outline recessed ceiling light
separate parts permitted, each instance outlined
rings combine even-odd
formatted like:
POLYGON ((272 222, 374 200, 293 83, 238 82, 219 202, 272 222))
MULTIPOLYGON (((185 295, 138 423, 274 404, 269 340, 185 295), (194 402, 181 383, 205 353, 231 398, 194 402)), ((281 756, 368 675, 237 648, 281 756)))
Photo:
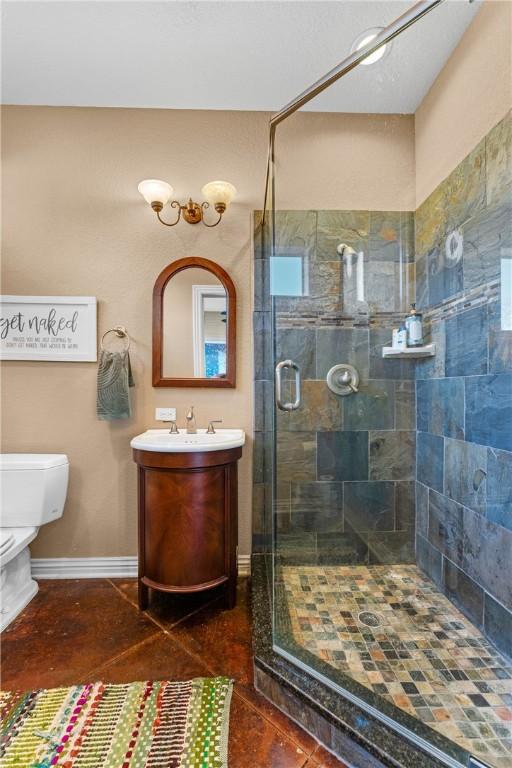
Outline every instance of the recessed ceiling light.
MULTIPOLYGON (((351 51, 353 53, 360 50, 369 44, 383 31, 384 27, 375 27, 367 30, 357 37, 352 46, 351 51)), ((369 56, 359 63, 363 65, 371 65, 382 59, 390 51, 391 44, 389 43, 381 46, 369 56)))

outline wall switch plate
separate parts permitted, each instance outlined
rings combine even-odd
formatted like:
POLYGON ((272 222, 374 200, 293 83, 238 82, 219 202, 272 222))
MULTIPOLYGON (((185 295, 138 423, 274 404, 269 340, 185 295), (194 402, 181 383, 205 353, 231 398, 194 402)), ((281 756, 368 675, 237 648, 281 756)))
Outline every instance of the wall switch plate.
POLYGON ((155 421, 176 421, 176 408, 155 408, 155 421))

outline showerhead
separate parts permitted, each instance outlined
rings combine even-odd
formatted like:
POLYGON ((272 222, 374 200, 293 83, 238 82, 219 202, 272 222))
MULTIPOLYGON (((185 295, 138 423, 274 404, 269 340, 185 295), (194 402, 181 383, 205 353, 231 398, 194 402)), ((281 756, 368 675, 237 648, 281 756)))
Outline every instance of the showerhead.
POLYGON ((340 243, 337 247, 337 252, 346 266, 346 273, 349 280, 352 276, 352 268, 355 261, 355 257, 357 257, 357 252, 350 246, 344 243, 340 243))
POLYGON ((342 258, 346 256, 352 256, 356 255, 356 251, 350 246, 344 243, 340 243, 337 247, 337 252, 342 258))

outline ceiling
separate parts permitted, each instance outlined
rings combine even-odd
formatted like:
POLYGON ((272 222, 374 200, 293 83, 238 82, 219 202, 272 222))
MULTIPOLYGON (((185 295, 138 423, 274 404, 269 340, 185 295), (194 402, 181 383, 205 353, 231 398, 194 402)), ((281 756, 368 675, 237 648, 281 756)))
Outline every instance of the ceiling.
MULTIPOLYGON (((41 2, 5 0, 2 4, 2 100, 4 104, 192 109, 277 110, 346 57, 354 40, 367 28, 387 25, 413 4, 413 0, 403 2, 381 0, 295 1, 159 2, 136 0, 41 2)), ((378 64, 359 68, 312 102, 307 108, 324 111, 409 113, 414 112, 477 11, 479 3, 466 0, 447 0, 394 42, 390 53, 378 64)))

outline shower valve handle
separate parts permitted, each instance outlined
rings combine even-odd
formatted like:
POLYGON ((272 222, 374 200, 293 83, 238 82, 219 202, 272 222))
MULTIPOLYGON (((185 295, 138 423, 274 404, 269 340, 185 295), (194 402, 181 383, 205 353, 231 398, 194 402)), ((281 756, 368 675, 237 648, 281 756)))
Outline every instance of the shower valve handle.
POLYGON ((331 391, 337 395, 344 396, 358 393, 359 377, 358 371, 351 365, 347 363, 334 365, 329 371, 326 378, 327 385, 331 391))
POLYGON ((347 386, 351 389, 353 393, 357 393, 359 388, 353 384, 352 380, 352 376, 349 371, 345 371, 342 375, 339 376, 339 380, 342 384, 347 386))

